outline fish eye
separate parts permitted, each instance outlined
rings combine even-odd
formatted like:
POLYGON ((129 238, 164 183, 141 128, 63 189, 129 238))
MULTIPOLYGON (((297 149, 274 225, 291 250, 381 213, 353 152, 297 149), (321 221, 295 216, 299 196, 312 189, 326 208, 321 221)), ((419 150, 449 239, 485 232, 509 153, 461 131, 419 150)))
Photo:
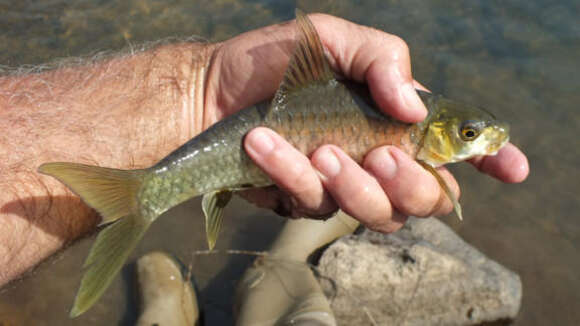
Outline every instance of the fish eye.
POLYGON ((469 141, 473 140, 479 136, 479 131, 477 127, 471 124, 466 124, 461 127, 460 131, 460 135, 463 141, 469 141))

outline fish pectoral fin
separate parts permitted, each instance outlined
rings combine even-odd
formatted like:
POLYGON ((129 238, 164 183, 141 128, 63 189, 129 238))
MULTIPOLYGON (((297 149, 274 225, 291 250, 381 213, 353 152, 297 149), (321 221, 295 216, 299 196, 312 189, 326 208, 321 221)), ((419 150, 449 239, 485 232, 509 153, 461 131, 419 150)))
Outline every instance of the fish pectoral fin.
POLYGON ((435 177, 438 182, 440 186, 444 191, 452 203, 454 208, 454 210, 460 221, 463 221, 462 210, 460 204, 448 185, 435 168, 423 161, 418 161, 418 163, 435 177))
POLYGON ((100 297, 120 270, 130 253, 140 240, 150 224, 138 215, 129 215, 121 218, 106 227, 99 233, 83 266, 86 270, 82 279, 80 288, 77 293, 73 307, 70 313, 71 318, 77 317, 91 307, 100 297))
POLYGON ((206 228, 206 235, 209 249, 212 250, 214 247, 221 229, 223 218, 223 212, 225 207, 231 199, 232 195, 232 191, 228 190, 222 190, 213 192, 204 195, 202 201, 202 208, 205 216, 206 228))
POLYGON ((324 49, 317 32, 307 15, 298 9, 296 9, 297 38, 295 47, 284 76, 271 104, 270 110, 276 110, 282 108, 288 94, 307 87, 314 84, 326 84, 336 78, 324 53, 324 49))

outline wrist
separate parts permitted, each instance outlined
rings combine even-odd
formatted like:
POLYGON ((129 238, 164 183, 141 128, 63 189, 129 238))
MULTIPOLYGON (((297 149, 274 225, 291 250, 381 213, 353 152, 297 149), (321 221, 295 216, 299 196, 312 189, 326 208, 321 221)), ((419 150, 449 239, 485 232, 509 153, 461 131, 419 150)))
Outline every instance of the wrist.
POLYGON ((142 155, 147 158, 142 161, 146 166, 153 164, 184 143, 207 128, 207 117, 212 115, 204 105, 206 81, 209 70, 217 44, 201 43, 179 43, 160 46, 152 50, 152 54, 146 54, 155 58, 150 67, 151 74, 149 84, 146 90, 142 92, 149 102, 139 113, 135 120, 141 119, 146 122, 152 120, 155 125, 147 126, 140 126, 135 132, 143 135, 153 128, 157 130, 153 136, 148 138, 149 144, 137 146, 136 152, 145 151, 142 155), (150 160, 146 159, 152 155, 156 156, 150 160))
POLYGON ((99 160, 98 165, 129 169, 147 167, 157 162, 178 147, 205 129, 204 119, 208 114, 204 105, 206 76, 216 44, 184 42, 157 46, 127 59, 121 58, 108 70, 119 71, 128 70, 125 74, 133 75, 132 80, 127 81, 134 90, 132 96, 128 96, 122 107, 117 107, 107 110, 114 116, 100 125, 105 129, 107 125, 120 125, 127 128, 125 132, 115 129, 107 138, 107 149, 102 151, 103 155, 99 160), (109 155, 114 151, 114 155, 109 155))

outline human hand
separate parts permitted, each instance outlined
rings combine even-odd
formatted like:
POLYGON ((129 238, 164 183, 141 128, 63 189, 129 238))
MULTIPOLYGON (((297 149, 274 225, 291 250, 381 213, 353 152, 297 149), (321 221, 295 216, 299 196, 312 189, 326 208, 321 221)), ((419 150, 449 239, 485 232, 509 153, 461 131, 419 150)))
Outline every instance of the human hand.
MULTIPOLYGON (((401 227, 409 215, 420 216, 440 215, 450 212, 452 205, 433 176, 400 150, 394 147, 380 147, 368 153, 361 167, 339 148, 332 145, 323 146, 314 152, 309 159, 271 130, 264 128, 257 128, 248 134, 245 140, 246 151, 277 185, 280 190, 251 190, 244 196, 261 206, 271 208, 283 215, 321 217, 328 216, 339 207, 372 229, 384 232, 391 232, 401 227)), ((425 117, 427 111, 414 90, 421 85, 412 79, 408 48, 404 41, 392 35, 330 16, 317 14, 309 16, 316 27, 334 70, 351 79, 367 83, 375 101, 384 112, 402 121, 419 122, 425 117)), ((222 44, 215 54, 208 78, 206 93, 206 123, 210 124, 236 111, 272 96, 279 84, 293 48, 295 27, 293 22, 268 27, 243 34, 222 44)), ((521 182, 528 174, 527 158, 514 146, 508 143, 497 156, 482 157, 471 160, 480 170, 506 182, 521 182)), ((458 197, 459 189, 456 181, 444 167, 438 170, 458 197)))

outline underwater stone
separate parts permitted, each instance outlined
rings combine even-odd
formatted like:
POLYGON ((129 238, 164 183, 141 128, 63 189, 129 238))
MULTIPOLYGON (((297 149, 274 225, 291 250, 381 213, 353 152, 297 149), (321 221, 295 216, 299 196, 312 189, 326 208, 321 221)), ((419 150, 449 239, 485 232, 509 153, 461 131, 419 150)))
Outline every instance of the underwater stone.
POLYGON ((465 242, 447 226, 435 218, 424 219, 410 218, 405 226, 396 233, 386 235, 366 230, 362 234, 343 237, 326 249, 321 258, 318 267, 324 289, 329 296, 336 319, 340 325, 471 325, 497 321, 501 324, 516 316, 520 307, 522 292, 522 284, 518 275, 493 261, 465 242))

